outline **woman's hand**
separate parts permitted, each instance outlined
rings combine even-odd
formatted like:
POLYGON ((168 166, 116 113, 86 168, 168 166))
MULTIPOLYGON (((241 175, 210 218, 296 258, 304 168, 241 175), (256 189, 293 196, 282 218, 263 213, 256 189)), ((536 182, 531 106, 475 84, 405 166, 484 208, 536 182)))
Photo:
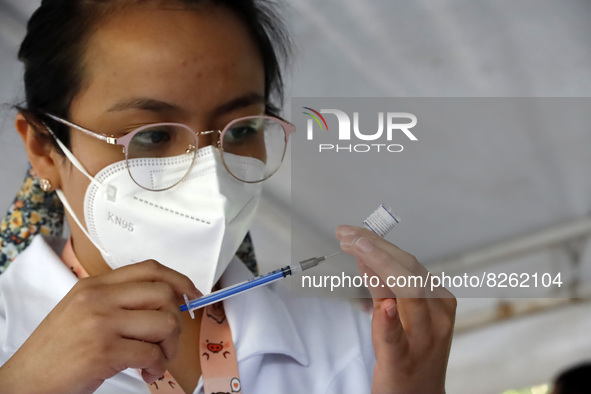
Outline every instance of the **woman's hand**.
POLYGON ((372 336, 376 359, 372 389, 372 393, 445 393, 445 377, 455 318, 456 298, 444 288, 437 288, 431 291, 430 287, 412 286, 391 288, 386 285, 388 277, 420 277, 426 280, 429 272, 411 255, 366 229, 350 226, 339 226, 336 231, 343 251, 355 257, 361 274, 380 277, 379 287, 368 288, 372 294, 374 309, 372 323, 372 336))
POLYGON ((23 345, 0 369, 1 392, 93 392, 107 379, 128 368, 141 368, 144 380, 150 384, 166 371, 168 360, 174 357, 177 351, 181 326, 181 313, 178 305, 182 303, 182 295, 187 294, 191 299, 201 295, 188 278, 154 261, 148 261, 124 267, 100 276, 80 280, 44 320, 23 345))

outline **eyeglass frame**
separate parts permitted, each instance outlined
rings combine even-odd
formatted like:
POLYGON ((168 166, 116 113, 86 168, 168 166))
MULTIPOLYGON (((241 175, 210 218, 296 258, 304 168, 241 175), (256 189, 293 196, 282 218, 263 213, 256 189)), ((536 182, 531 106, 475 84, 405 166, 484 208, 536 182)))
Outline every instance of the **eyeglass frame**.
MULTIPOLYGON (((195 162, 196 154, 194 155, 193 160, 186 173, 181 179, 172 186, 162 189, 155 190, 147 188, 137 182, 131 174, 128 162, 129 144, 133 137, 138 133, 152 127, 161 126, 171 126, 183 128, 192 132, 195 137, 196 147, 196 152, 199 148, 198 139, 199 135, 206 135, 218 132, 220 137, 217 140, 217 147, 220 151, 223 164, 229 174, 240 182, 249 183, 258 183, 267 180, 278 171, 282 164, 285 157, 289 137, 295 130, 295 125, 288 121, 277 116, 265 115, 258 115, 242 117, 234 119, 227 124, 223 130, 216 130, 196 131, 186 124, 169 122, 154 123, 138 127, 121 137, 117 138, 98 133, 51 114, 45 113, 46 116, 57 122, 80 131, 89 136, 98 139, 107 143, 106 144, 123 146, 123 152, 125 155, 126 167, 131 178, 136 184, 144 189, 151 191, 162 191, 170 189, 179 184, 189 173, 195 162), (279 122, 285 134, 285 144, 279 165, 267 177, 257 181, 247 181, 240 179, 231 172, 224 159, 222 141, 225 133, 231 125, 237 122, 255 118, 272 119, 279 122)), ((53 137, 57 139, 57 137, 49 127, 46 127, 53 137)))

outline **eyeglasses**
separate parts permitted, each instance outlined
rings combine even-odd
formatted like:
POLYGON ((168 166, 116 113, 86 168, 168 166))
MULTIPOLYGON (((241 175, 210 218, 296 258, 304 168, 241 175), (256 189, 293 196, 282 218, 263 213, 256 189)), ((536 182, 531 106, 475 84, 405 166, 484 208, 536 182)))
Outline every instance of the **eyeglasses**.
POLYGON ((223 164, 229 173, 235 178, 246 183, 256 183, 266 180, 279 169, 283 161, 289 136, 296 128, 293 124, 274 116, 249 116, 236 119, 227 124, 223 130, 212 130, 196 132, 188 126, 180 123, 159 123, 142 126, 119 138, 111 137, 97 133, 50 114, 45 115, 56 121, 109 144, 123 146, 128 171, 134 182, 144 189, 157 191, 171 188, 183 180, 189 172, 195 160, 199 146, 199 137, 218 134, 217 147, 220 151, 223 164), (164 159, 175 158, 175 171, 169 175, 173 177, 166 187, 156 188, 142 177, 139 169, 143 159, 164 159), (256 159, 264 164, 264 170, 245 173, 241 169, 241 160, 228 160, 233 155, 256 159))

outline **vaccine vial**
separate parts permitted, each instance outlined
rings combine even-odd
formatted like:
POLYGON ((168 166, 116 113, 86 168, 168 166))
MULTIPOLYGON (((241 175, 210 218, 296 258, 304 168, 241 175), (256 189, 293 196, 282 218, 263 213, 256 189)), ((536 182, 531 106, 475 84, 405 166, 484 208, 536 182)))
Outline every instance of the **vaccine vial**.
POLYGON ((400 218, 392 212, 391 208, 383 204, 381 204, 364 222, 364 227, 369 230, 375 233, 382 238, 396 226, 400 222, 400 218))

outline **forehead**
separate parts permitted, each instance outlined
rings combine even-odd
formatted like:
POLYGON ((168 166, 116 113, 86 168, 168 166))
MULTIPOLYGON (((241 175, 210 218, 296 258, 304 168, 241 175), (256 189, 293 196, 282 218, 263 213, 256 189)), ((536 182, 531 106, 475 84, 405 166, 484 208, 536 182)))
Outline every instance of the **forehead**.
POLYGON ((222 6, 208 5, 192 8, 179 6, 166 7, 151 2, 124 7, 104 17, 98 24, 88 43, 84 58, 85 84, 80 96, 82 100, 90 96, 96 100, 114 100, 130 96, 153 97, 174 103, 189 102, 204 108, 223 100, 233 93, 238 94, 253 91, 262 93, 264 89, 264 73, 262 60, 258 48, 246 26, 232 11, 222 6))

